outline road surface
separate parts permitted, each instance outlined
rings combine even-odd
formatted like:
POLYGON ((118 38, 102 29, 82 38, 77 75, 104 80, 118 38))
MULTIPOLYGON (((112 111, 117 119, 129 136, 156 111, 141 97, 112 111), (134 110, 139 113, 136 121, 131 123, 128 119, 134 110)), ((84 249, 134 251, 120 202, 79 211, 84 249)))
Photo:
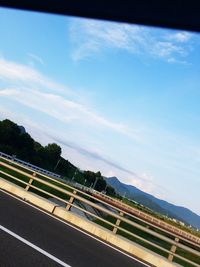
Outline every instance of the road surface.
POLYGON ((4 192, 0 191, 0 267, 38 267, 51 266, 92 267, 142 267, 146 265, 116 250, 70 226, 19 200, 9 195, 4 192))

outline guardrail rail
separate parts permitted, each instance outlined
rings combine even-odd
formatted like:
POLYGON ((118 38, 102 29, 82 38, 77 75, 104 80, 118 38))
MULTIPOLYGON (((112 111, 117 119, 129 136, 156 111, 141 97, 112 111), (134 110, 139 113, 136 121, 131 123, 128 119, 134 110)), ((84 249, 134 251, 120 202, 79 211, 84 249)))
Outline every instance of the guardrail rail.
POLYGON ((186 267, 193 266, 200 267, 200 244, 189 239, 155 225, 144 218, 143 219, 129 212, 119 208, 95 196, 48 176, 35 170, 31 173, 32 170, 26 166, 7 158, 0 156, 0 178, 7 179, 21 186, 26 190, 32 191, 48 198, 53 198, 64 203, 67 211, 70 211, 71 207, 73 207, 83 212, 93 218, 93 221, 102 225, 110 230, 115 234, 121 235, 165 257, 172 262, 176 262, 186 267), (90 206, 104 216, 100 216, 92 212, 85 209, 83 204, 80 206, 74 203, 79 202, 90 206), (104 204, 100 206, 98 203, 104 204))

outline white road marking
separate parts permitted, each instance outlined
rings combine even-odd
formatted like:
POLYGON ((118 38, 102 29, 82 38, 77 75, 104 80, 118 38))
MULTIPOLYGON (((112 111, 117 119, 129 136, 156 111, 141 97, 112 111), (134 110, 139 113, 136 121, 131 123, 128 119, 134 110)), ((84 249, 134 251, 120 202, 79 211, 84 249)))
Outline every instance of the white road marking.
POLYGON ((71 266, 67 264, 60 260, 54 256, 47 252, 35 245, 23 238, 6 228, 1 225, 0 226, 0 230, 1 230, 7 233, 17 239, 34 249, 51 259, 61 265, 65 267, 69 267, 71 266))
POLYGON ((0 189, 0 191, 16 199, 21 202, 30 206, 47 215, 51 217, 56 220, 60 221, 61 223, 65 224, 70 227, 88 236, 101 243, 126 256, 144 265, 144 266, 151 267, 151 265, 149 265, 138 259, 128 254, 127 253, 120 250, 97 238, 88 233, 87 233, 73 225, 70 224, 65 221, 62 220, 43 210, 21 199, 20 198, 13 195, 8 192, 5 191, 0 189))

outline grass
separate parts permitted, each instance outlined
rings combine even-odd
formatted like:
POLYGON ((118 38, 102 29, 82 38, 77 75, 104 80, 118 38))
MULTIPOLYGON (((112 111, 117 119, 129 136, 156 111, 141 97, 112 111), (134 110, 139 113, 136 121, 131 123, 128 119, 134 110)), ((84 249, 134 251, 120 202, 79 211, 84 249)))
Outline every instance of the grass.
MULTIPOLYGON (((161 246, 167 249, 170 249, 170 245, 163 241, 159 242, 159 240, 151 235, 140 230, 139 229, 124 222, 121 222, 120 227, 121 227, 126 230, 130 231, 130 232, 139 236, 154 243, 156 243, 161 246), (162 242, 163 244, 160 243, 162 242)), ((127 233, 121 230, 119 230, 118 229, 117 234, 122 236, 140 245, 157 253, 162 256, 167 257, 167 253, 162 251, 163 250, 158 249, 151 245, 143 241, 138 238, 134 237, 127 233)), ((98 219, 93 221, 104 227, 110 230, 114 229, 113 228, 112 226, 102 221, 98 219)), ((114 224, 115 224, 116 220, 116 219, 110 216, 106 216, 106 220, 114 224)))
MULTIPOLYGON (((120 227, 143 238, 164 248, 170 251, 171 245, 164 241, 131 225, 121 221, 120 227)), ((150 250, 162 256, 167 258, 168 254, 160 249, 156 248, 152 245, 146 243, 138 238, 134 237, 127 233, 121 230, 117 230, 117 234, 122 236, 150 250)), ((38 188, 43 190, 48 193, 52 194, 64 200, 69 200, 70 196, 56 189, 50 187, 42 183, 43 182, 33 181, 33 185, 38 188)), ((29 182, 29 178, 25 175, 19 173, 13 170, 7 168, 3 166, 0 166, 1 170, 25 182, 29 182)), ((186 258, 200 265, 200 258, 194 255, 179 248, 177 248, 177 254, 186 258)), ((44 181, 46 181, 63 189, 67 192, 72 192, 72 189, 55 181, 52 181, 45 177, 37 173, 37 177, 44 181)), ((3 174, 1 174, 1 177, 23 188, 27 186, 3 174)), ((95 219, 94 222, 112 231, 113 226, 101 221, 100 219, 95 219)), ((29 191, 33 192, 45 198, 49 198, 49 195, 40 191, 30 187, 29 191)), ((193 265, 186 263, 179 259, 175 257, 174 261, 186 267, 192 267, 193 265)), ((111 223, 115 224, 116 219, 109 215, 104 215, 104 219, 111 223)), ((147 228, 147 224, 143 223, 136 219, 131 217, 127 217, 128 219, 141 225, 147 228)), ((34 171, 24 169, 22 166, 16 166, 16 168, 22 170, 28 174, 32 174, 34 171)), ((90 201, 93 200, 88 196, 84 196, 86 195, 80 193, 78 194, 90 201)), ((161 230, 151 227, 151 229, 161 234, 163 234, 161 230)), ((172 236, 165 234, 169 238, 172 236)), ((7 162, 1 159, 1 161, 7 162)))
MULTIPOLYGON (((161 240, 160 239, 155 237, 150 234, 146 233, 139 229, 124 222, 121 222, 120 227, 133 233, 141 237, 158 245, 164 248, 165 249, 170 250, 171 246, 170 244, 165 241, 161 240)), ((146 248, 166 258, 168 257, 168 253, 165 252, 160 249, 156 248, 152 245, 148 244, 145 242, 139 239, 128 234, 121 230, 117 230, 117 234, 122 236, 146 248)), ((183 250, 184 249, 177 248, 177 249, 176 253, 181 256, 184 257, 189 260, 193 261, 198 264, 200 264, 200 258, 190 253, 183 250)), ((113 227, 107 223, 103 222, 99 219, 95 219, 94 222, 112 231, 113 227)), ((185 267, 192 267, 194 266, 181 260, 175 257, 173 261, 185 267)), ((105 216, 104 219, 105 219, 109 222, 115 224, 116 220, 116 219, 110 216, 105 216)))
MULTIPOLYGON (((5 172, 13 176, 14 176, 19 179, 25 182, 28 182, 29 180, 30 179, 26 176, 13 171, 14 170, 11 170, 3 166, 1 166, 0 169, 5 172)), ((1 173, 1 175, 0 173, 1 177, 15 184, 24 188, 26 187, 26 185, 11 178, 1 173)))
POLYGON ((161 214, 158 213, 148 208, 143 206, 138 203, 137 204, 125 198, 124 197, 122 201, 126 204, 142 211, 162 221, 178 228, 189 233, 194 235, 198 237, 200 237, 200 233, 194 229, 192 228, 188 228, 187 226, 181 225, 177 222, 173 221, 166 217, 161 214))
MULTIPOLYGON (((65 200, 69 200, 70 196, 57 190, 50 187, 46 185, 41 182, 35 181, 33 181, 32 185, 39 188, 60 198, 65 200)), ((25 182, 29 182, 30 178, 13 170, 7 168, 3 166, 1 166, 0 169, 5 172, 25 182)), ((37 178, 39 178, 44 181, 48 182, 59 187, 60 188, 64 189, 67 192, 72 192, 73 190, 64 186, 64 185, 59 184, 55 181, 52 181, 47 178, 46 178, 41 175, 37 175, 37 178)), ((1 174, 1 177, 23 188, 24 188, 27 186, 22 183, 11 178, 3 174, 1 174)), ((33 192, 47 199, 49 198, 49 195, 42 192, 36 189, 30 187, 28 191, 33 192)), ((16 166, 19 169, 27 173, 28 174, 32 174, 33 172, 34 171, 27 170, 22 167, 16 166)))

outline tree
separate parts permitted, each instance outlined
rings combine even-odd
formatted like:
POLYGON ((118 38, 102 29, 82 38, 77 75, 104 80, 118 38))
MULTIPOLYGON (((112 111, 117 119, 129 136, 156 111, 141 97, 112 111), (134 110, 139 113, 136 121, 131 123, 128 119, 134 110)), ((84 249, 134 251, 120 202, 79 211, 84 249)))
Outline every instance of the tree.
POLYGON ((86 184, 87 186, 91 186, 92 185, 95 190, 99 191, 103 191, 105 189, 106 185, 106 183, 102 176, 100 171, 96 172, 97 173, 88 170, 86 171, 84 171, 84 180, 86 180, 86 184))
POLYGON ((95 190, 102 192, 101 191, 105 190, 106 186, 106 181, 104 180, 102 176, 100 177, 96 177, 98 178, 95 188, 95 190))
POLYGON ((49 145, 45 146, 45 150, 48 155, 53 159, 58 160, 60 158, 61 154, 61 147, 55 143, 51 143, 53 144, 47 144, 49 145))
POLYGON ((19 152, 17 154, 18 157, 24 160, 32 161, 35 155, 34 145, 34 141, 28 133, 22 133, 21 135, 20 133, 19 142, 18 140, 19 152))
POLYGON ((91 186, 93 184, 94 184, 96 178, 96 174, 94 172, 87 170, 88 171, 84 171, 84 181, 86 178, 87 183, 86 181, 86 185, 91 186))
POLYGON ((96 182, 95 188, 100 191, 104 190, 106 185, 100 172, 96 172, 88 171, 83 172, 79 171, 76 166, 75 166, 67 160, 61 157, 61 147, 55 143, 48 144, 47 146, 43 146, 37 142, 28 134, 23 126, 19 126, 15 123, 7 119, 0 122, 0 151, 4 152, 10 155, 16 155, 20 159, 27 161, 42 168, 47 170, 54 171, 56 165, 56 173, 64 176, 68 178, 72 178, 77 169, 75 180, 83 184, 87 180, 86 185, 90 186, 96 182))
POLYGON ((14 148, 18 147, 19 138, 20 134, 20 130, 18 125, 7 119, 0 122, 0 144, 3 145, 12 146, 14 148))
POLYGON ((112 186, 108 185, 107 184, 106 190, 106 194, 112 197, 115 197, 116 196, 116 192, 114 188, 112 186))
POLYGON ((48 144, 48 145, 44 147, 43 154, 44 160, 46 163, 46 164, 50 170, 53 170, 54 168, 61 156, 61 147, 54 143, 50 144, 48 144))

